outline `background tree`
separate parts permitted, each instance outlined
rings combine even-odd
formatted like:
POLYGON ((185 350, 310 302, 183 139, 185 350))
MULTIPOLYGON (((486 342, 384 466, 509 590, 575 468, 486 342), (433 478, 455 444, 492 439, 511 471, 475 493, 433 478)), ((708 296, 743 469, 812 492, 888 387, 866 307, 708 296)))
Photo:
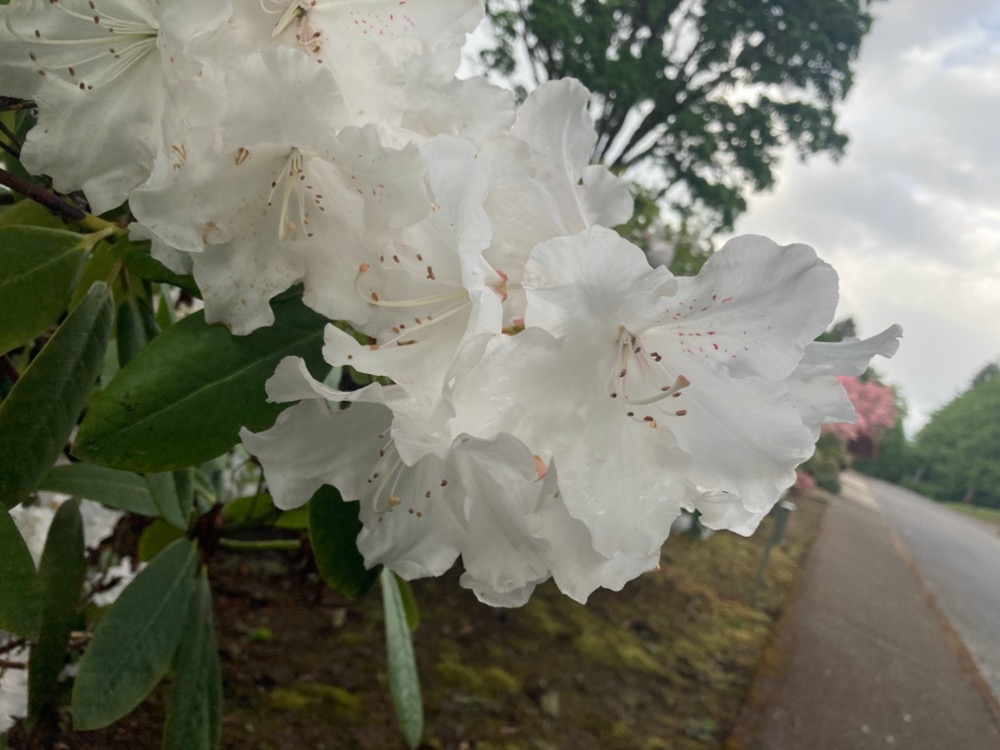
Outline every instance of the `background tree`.
POLYGON ((1000 508, 1000 380, 995 363, 986 367, 973 379, 971 387, 933 415, 928 423, 917 436, 916 449, 921 466, 919 490, 941 501, 963 502, 1000 508))
POLYGON ((832 326, 817 337, 816 341, 827 342, 839 342, 847 338, 857 337, 856 323, 852 317, 848 317, 835 322, 832 326))
POLYGON ((496 45, 481 54, 485 65, 509 77, 518 72, 518 60, 525 60, 530 85, 568 75, 579 79, 594 92, 594 114, 599 135, 594 157, 617 171, 631 170, 655 189, 655 194, 685 218, 695 212, 705 215, 711 229, 727 229, 746 208, 746 190, 764 190, 774 184, 773 170, 784 147, 793 143, 802 157, 822 152, 838 158, 848 140, 836 127, 835 104, 845 96, 854 80, 851 67, 872 21, 867 0, 490 0, 486 4, 496 35, 496 45))

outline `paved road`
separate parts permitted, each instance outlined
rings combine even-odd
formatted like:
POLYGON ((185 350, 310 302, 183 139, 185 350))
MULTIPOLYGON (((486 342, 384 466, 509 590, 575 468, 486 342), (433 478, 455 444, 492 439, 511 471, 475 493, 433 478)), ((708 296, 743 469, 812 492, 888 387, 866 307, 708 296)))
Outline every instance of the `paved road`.
POLYGON ((873 479, 864 478, 891 525, 900 535, 926 582, 977 662, 981 672, 996 696, 1000 699, 1000 537, 991 527, 948 510, 913 492, 873 479))

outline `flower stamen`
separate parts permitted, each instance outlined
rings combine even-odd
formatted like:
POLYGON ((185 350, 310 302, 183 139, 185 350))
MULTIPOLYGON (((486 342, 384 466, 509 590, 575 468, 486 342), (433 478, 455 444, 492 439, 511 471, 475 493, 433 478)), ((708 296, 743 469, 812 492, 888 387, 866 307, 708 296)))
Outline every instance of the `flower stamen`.
POLYGON ((308 226, 309 222, 305 200, 300 183, 305 180, 305 161, 302 152, 297 148, 293 147, 289 156, 286 167, 272 184, 271 190, 268 196, 267 206, 273 205, 274 195, 279 185, 283 184, 281 199, 281 207, 278 220, 278 238, 280 242, 290 234, 294 235, 298 230, 298 225, 290 219, 290 205, 293 192, 299 186, 297 197, 299 218, 301 225, 308 226))

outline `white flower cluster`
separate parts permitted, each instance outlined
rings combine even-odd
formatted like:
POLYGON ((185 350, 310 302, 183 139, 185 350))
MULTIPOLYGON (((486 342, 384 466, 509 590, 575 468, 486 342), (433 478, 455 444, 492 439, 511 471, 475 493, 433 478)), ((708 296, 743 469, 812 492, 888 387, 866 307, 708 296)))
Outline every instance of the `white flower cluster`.
POLYGON ((22 153, 27 168, 52 175, 57 189, 82 189, 97 212, 129 200, 137 235, 152 238, 155 256, 178 272, 192 271, 204 295, 207 316, 242 334, 273 322, 269 299, 301 282, 306 304, 329 318, 324 355, 329 364, 387 378, 393 383, 343 393, 313 379, 300 359, 285 359, 267 386, 271 401, 293 402, 270 431, 242 434, 246 447, 260 458, 278 506, 300 506, 324 483, 359 503, 364 528, 357 541, 368 565, 384 564, 406 578, 439 575, 463 557, 463 584, 492 605, 522 605, 538 583, 552 577, 564 593, 582 602, 597 587, 615 588, 656 565, 672 522, 684 509, 700 511, 705 525, 749 534, 795 478, 794 468, 811 454, 821 423, 854 418, 836 375, 861 373, 874 354, 892 355, 902 332, 895 326, 867 341, 811 343, 832 319, 837 298, 837 274, 804 245, 781 247, 762 237, 737 237, 711 259, 697 278, 675 278, 610 229, 630 218, 632 206, 627 186, 602 166, 587 166, 597 136, 588 115, 589 92, 572 79, 544 84, 516 110, 509 93, 478 78, 455 78, 461 46, 484 12, 474 0, 12 0, 0 49, 0 93, 34 98, 40 114, 22 153))

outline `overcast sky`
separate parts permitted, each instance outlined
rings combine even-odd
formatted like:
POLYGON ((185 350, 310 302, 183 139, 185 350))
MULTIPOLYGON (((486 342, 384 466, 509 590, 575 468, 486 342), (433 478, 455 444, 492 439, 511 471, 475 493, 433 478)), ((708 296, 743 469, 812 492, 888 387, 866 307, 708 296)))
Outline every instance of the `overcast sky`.
POLYGON ((878 18, 857 62, 855 86, 840 108, 840 126, 852 139, 846 156, 838 164, 815 158, 803 166, 792 156, 779 168, 777 189, 751 199, 749 212, 737 223, 737 233, 763 233, 782 243, 803 242, 811 245, 840 272, 842 297, 837 317, 854 316, 863 337, 897 322, 903 325, 905 338, 895 358, 874 363, 887 380, 901 387, 912 411, 906 425, 910 433, 966 386, 977 371, 1000 355, 1000 4, 994 0, 890 0, 875 5, 878 18))

